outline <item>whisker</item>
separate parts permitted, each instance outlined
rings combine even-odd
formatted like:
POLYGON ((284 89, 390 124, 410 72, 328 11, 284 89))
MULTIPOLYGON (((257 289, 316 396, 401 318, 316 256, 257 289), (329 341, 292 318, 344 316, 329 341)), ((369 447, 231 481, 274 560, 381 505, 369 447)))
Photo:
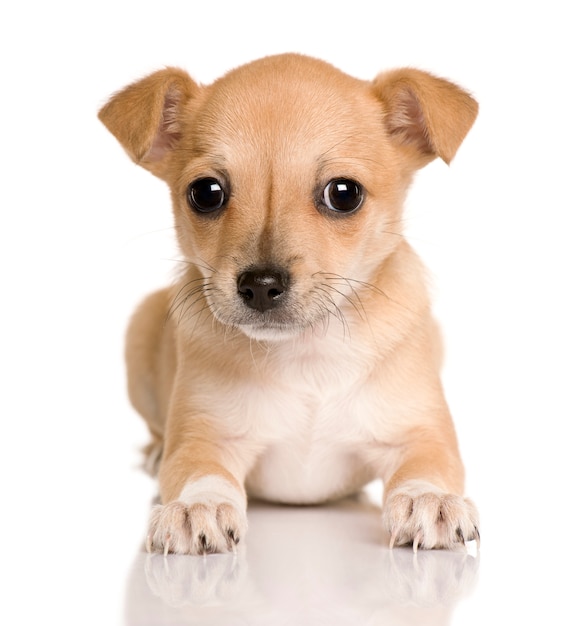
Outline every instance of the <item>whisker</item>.
POLYGON ((192 266, 200 268, 205 271, 210 272, 212 275, 218 273, 216 268, 203 259, 197 260, 193 260, 181 258, 170 258, 166 260, 188 266, 192 266))
MULTIPOLYGON (((200 308, 200 309, 192 313, 187 319, 189 321, 193 320, 195 318, 200 316, 205 310, 209 310, 210 308, 207 302, 200 308)), ((181 318, 183 316, 182 312, 181 314, 181 318)), ((191 303, 194 304, 196 303, 191 303)))
POLYGON ((339 289, 336 288, 330 284, 326 284, 326 287, 334 291, 348 301, 358 314, 361 319, 365 319, 366 313, 364 307, 359 295, 355 289, 348 280, 344 279, 341 281, 348 285, 358 302, 358 305, 349 297, 339 289))
POLYGON ((361 287, 368 289, 372 291, 381 295, 391 302, 392 302, 407 309, 408 308, 396 301, 388 295, 385 291, 373 284, 363 281, 357 279, 345 278, 349 283, 355 283, 361 287))
POLYGON ((343 327, 343 332, 345 339, 347 334, 350 339, 350 329, 346 317, 331 295, 326 289, 330 289, 337 290, 325 284, 315 286, 314 290, 320 292, 319 297, 319 303, 321 311, 326 311, 329 315, 327 318, 327 326, 322 329, 326 333, 328 329, 329 323, 328 317, 333 316, 340 321, 343 327), (323 298, 332 306, 332 311, 324 301, 323 298))
MULTIPOLYGON (((210 289, 209 283, 204 283, 193 287, 187 291, 185 290, 193 283, 197 280, 191 280, 182 287, 174 298, 172 302, 166 317, 166 321, 172 317, 177 310, 185 308, 183 307, 187 304, 188 300, 198 294, 201 296, 194 301, 198 302, 200 298, 206 298, 206 291, 210 289)), ((200 279, 203 281, 206 279, 200 279)))
POLYGON ((387 300, 393 301, 384 291, 375 285, 358 279, 349 278, 338 274, 327 272, 317 272, 320 274, 327 280, 337 280, 350 286, 354 293, 354 288, 351 283, 355 283, 360 286, 371 290, 384 296, 387 300))
MULTIPOLYGON (((378 286, 368 282, 353 278, 346 277, 335 273, 320 271, 322 272, 317 272, 313 275, 321 275, 328 283, 329 286, 331 282, 337 281, 341 283, 349 285, 354 295, 358 300, 360 307, 362 311, 368 319, 366 309, 356 289, 355 285, 363 289, 369 290, 382 296, 390 302, 415 315, 418 313, 401 302, 393 298, 378 286)), ((354 307, 355 305, 351 302, 354 307)))

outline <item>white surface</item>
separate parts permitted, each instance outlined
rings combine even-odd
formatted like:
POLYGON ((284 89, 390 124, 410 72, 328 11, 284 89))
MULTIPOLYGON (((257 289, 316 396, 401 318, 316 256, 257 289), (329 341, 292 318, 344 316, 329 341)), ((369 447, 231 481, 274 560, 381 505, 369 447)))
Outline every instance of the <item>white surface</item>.
POLYGON ((2 159, 0 247, 3 292, 0 328, 3 406, 0 442, 0 467, 3 495, 0 623, 27 625, 51 621, 61 624, 442 624, 568 624, 566 534, 569 467, 565 427, 570 416, 569 383, 568 214, 567 20, 562 2, 521 3, 401 2, 288 2, 281 8, 257 3, 125 2, 54 2, 5 3, 0 10, 2 159), (434 162, 419 175, 408 201, 408 234, 433 272, 437 314, 443 325, 448 350, 444 378, 468 473, 468 492, 481 509, 482 547, 479 562, 450 553, 419 554, 415 564, 410 551, 387 552, 377 510, 360 502, 322 509, 253 508, 247 544, 236 558, 147 560, 140 552, 154 484, 136 469, 136 448, 145 442, 145 429, 127 403, 122 358, 123 334, 128 315, 143 294, 171 280, 176 256, 166 186, 130 163, 95 115, 111 91, 165 64, 181 65, 204 83, 246 60, 281 51, 300 51, 323 58, 364 79, 395 65, 415 65, 450 78, 471 89, 482 105, 479 119, 450 168, 434 162))
POLYGON ((126 608, 127 624, 169 624, 324 624, 332 626, 350 624, 408 624, 421 617, 422 625, 440 624, 442 618, 452 615, 455 606, 476 587, 479 560, 472 555, 447 551, 421 552, 414 557, 411 550, 389 550, 379 524, 379 510, 372 502, 348 500, 331 507, 286 508, 255 504, 250 511, 250 533, 248 543, 234 555, 217 555, 212 558, 151 555, 141 554, 134 561, 128 588, 126 608))

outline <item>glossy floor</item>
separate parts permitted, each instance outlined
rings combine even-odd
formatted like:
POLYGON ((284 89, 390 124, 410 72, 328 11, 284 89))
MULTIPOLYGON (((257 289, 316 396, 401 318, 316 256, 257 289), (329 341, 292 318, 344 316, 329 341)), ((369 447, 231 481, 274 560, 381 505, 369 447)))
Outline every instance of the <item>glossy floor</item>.
POLYGON ((128 625, 137 626, 157 624, 328 624, 447 624, 457 605, 476 585, 479 563, 475 545, 469 544, 467 551, 421 551, 416 555, 409 549, 388 550, 386 537, 380 522, 380 510, 370 499, 362 497, 323 507, 281 507, 254 503, 250 508, 250 527, 245 545, 234 555, 211 555, 207 557, 193 557, 138 554, 134 561, 128 585, 126 608, 128 625))
POLYGON ((557 572, 555 554, 550 550, 528 551, 523 540, 526 529, 514 528, 510 541, 501 541, 502 523, 496 524, 478 552, 473 541, 459 551, 420 551, 415 555, 409 547, 389 550, 387 536, 382 526, 378 499, 372 489, 368 494, 334 504, 320 507, 282 507, 259 503, 250 504, 248 538, 235 555, 214 555, 199 557, 149 555, 141 551, 134 555, 125 591, 125 623, 129 626, 196 624, 212 626, 227 625, 309 626, 313 625, 424 626, 537 623, 548 624, 565 624, 569 614, 563 603, 564 575, 557 572))

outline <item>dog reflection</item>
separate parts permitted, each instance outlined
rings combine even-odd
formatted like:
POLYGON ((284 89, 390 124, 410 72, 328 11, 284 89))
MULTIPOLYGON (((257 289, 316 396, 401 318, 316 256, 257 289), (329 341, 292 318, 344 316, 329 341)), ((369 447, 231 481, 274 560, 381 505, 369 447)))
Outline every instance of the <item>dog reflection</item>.
POLYGON ((253 505, 250 514, 251 526, 247 543, 234 554, 211 555, 207 558, 179 555, 140 554, 135 564, 129 590, 128 624, 141 624, 140 615, 148 625, 168 618, 168 623, 203 624, 263 623, 328 624, 447 624, 454 607, 476 584, 479 559, 464 551, 422 551, 416 554, 409 548, 387 549, 389 539, 378 523, 378 507, 361 501, 349 500, 333 506, 308 508, 253 505))

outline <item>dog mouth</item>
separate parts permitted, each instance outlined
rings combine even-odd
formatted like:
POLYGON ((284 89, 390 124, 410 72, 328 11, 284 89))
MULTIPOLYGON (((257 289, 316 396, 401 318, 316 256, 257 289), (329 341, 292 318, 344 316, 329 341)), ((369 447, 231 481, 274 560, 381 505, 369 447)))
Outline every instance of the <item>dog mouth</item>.
POLYGON ((240 324, 239 329, 247 336, 252 339, 263 341, 281 341, 297 337, 305 331, 307 327, 297 324, 263 323, 261 324, 240 324))
POLYGON ((237 293, 234 312, 234 325, 238 326, 247 336, 257 339, 281 339, 296 335, 306 327, 295 313, 292 303, 293 298, 291 290, 291 277, 289 272, 282 268, 274 266, 257 267, 253 266, 239 273, 235 282, 237 293))
POLYGON ((308 330, 322 324, 323 312, 311 313, 311 306, 303 307, 295 303, 295 299, 291 294, 283 295, 268 309, 261 305, 259 309, 253 307, 251 301, 245 302, 240 298, 229 306, 220 308, 216 307, 212 309, 214 317, 225 326, 236 328, 251 339, 280 341, 296 337, 308 330))
POLYGON ((319 272, 302 281, 293 278, 289 272, 276 267, 263 267, 259 269, 253 267, 220 281, 205 280, 202 293, 207 302, 207 306, 216 321, 229 329, 234 328, 253 340, 281 341, 301 336, 308 332, 321 336, 327 333, 333 317, 347 330, 347 321, 341 307, 335 300, 344 297, 350 302, 342 290, 353 289, 349 281, 337 275, 319 272))
POLYGON ((224 313, 219 310, 213 314, 222 324, 236 328, 252 339, 266 340, 281 340, 298 336, 316 323, 306 313, 302 313, 291 303, 292 297, 283 295, 278 304, 269 309, 260 310, 254 309, 240 301, 224 313))

